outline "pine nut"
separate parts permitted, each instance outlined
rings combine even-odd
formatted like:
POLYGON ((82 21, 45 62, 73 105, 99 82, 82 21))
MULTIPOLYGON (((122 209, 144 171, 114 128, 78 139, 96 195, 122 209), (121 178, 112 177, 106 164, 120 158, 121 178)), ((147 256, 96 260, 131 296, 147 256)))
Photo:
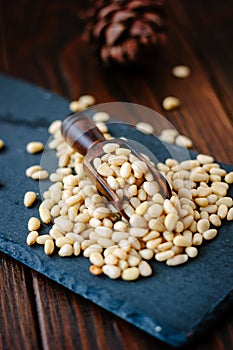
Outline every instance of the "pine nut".
POLYGON ((61 125, 62 121, 60 120, 56 120, 54 121, 50 124, 48 129, 49 133, 53 135, 54 134, 58 131, 60 130, 61 125))
POLYGON ((164 222, 165 226, 168 231, 173 231, 175 228, 178 222, 178 218, 177 214, 171 213, 169 213, 166 217, 164 222))
POLYGON ((93 120, 96 122, 106 122, 110 119, 110 115, 108 113, 104 112, 98 112, 93 115, 93 120))
POLYGON ((233 208, 230 208, 227 215, 227 219, 228 221, 232 221, 233 219, 233 208))
POLYGON ((99 254, 101 253, 96 251, 92 253, 91 252, 89 259, 92 264, 96 266, 103 266, 104 264, 104 260, 101 254, 99 254))
POLYGON ((140 255, 143 259, 148 260, 152 259, 152 258, 154 254, 153 250, 152 249, 144 248, 146 249, 141 249, 139 252, 140 255))
POLYGON ((162 101, 162 105, 163 109, 167 110, 168 111, 172 110, 179 107, 180 106, 180 102, 179 99, 173 96, 169 96, 163 99, 165 100, 162 101))
POLYGON ((54 250, 54 244, 53 240, 49 239, 45 241, 44 250, 44 251, 46 255, 50 255, 53 254, 54 250))
POLYGON ((4 142, 1 138, 0 140, 0 150, 3 149, 4 145, 4 142))
POLYGON ((212 163, 214 162, 214 158, 211 156, 203 154, 198 154, 196 158, 201 164, 207 164, 212 163))
POLYGON ((61 216, 56 218, 55 217, 54 222, 58 228, 62 233, 65 232, 71 232, 73 227, 73 223, 69 220, 64 217, 61 216))
POLYGON ((101 175, 105 177, 113 175, 113 170, 106 164, 104 163, 102 164, 98 167, 97 172, 101 175))
POLYGON ((178 146, 185 147, 183 148, 188 148, 188 149, 193 147, 193 145, 192 140, 187 137, 183 135, 178 135, 175 140, 175 144, 178 146))
POLYGON ((228 212, 228 208, 225 204, 221 204, 218 209, 217 214, 221 219, 227 218, 226 217, 228 212))
POLYGON ((29 246, 34 245, 36 242, 39 235, 37 231, 33 231, 29 233, 27 237, 27 240, 26 241, 29 246))
POLYGON ((141 276, 146 277, 150 276, 152 273, 152 269, 150 265, 145 261, 141 261, 138 266, 139 271, 141 276))
POLYGON ((145 122, 138 122, 136 125, 136 129, 146 134, 152 134, 154 133, 154 129, 152 125, 145 122))
POLYGON ((102 274, 102 268, 98 266, 92 265, 91 265, 89 269, 90 272, 94 275, 98 275, 102 274))
POLYGON ((81 247, 80 242, 76 241, 75 240, 73 247, 75 257, 76 256, 80 255, 81 249, 81 247))
POLYGON ((169 266, 176 266, 184 263, 187 262, 188 258, 188 255, 186 254, 178 254, 171 258, 166 261, 166 264, 169 266))
POLYGON ((191 245, 191 244, 190 240, 189 240, 181 235, 177 236, 176 236, 173 241, 173 243, 177 246, 183 247, 187 247, 191 245))
MULTIPOLYGON (((154 204, 150 206, 147 212, 148 212, 148 213, 152 218, 156 218, 160 216, 161 216, 161 215, 163 211, 163 206, 160 204, 154 204)), ((143 204, 142 202, 141 206, 143 204)), ((142 213, 141 215, 143 215, 142 213)), ((137 213, 137 210, 136 211, 137 213)))
POLYGON ((28 230, 31 231, 37 231, 40 227, 40 221, 39 219, 35 217, 31 217, 28 222, 28 230))
POLYGON ((209 218, 210 224, 211 222, 214 226, 219 227, 221 226, 221 220, 219 216, 215 214, 211 214, 209 218))
POLYGON ((210 225, 209 221, 206 219, 202 219, 198 221, 197 224, 197 228, 198 232, 203 234, 203 233, 209 229, 210 225))
POLYGON ((26 148, 27 152, 33 154, 38 153, 44 150, 44 146, 42 142, 29 142, 26 146, 26 148))
POLYGON ((198 246, 202 244, 203 239, 201 234, 199 233, 195 233, 193 237, 193 245, 198 245, 198 246))
POLYGON ((229 172, 229 173, 225 175, 225 182, 229 184, 232 184, 233 182, 233 171, 231 172, 229 172))
POLYGON ((42 202, 39 207, 39 213, 41 221, 46 224, 49 224, 51 220, 50 213, 49 211, 42 202))
POLYGON ((31 207, 35 201, 36 199, 36 193, 32 191, 29 191, 25 193, 24 198, 24 203, 25 207, 31 207))
POLYGON ((62 246, 58 252, 58 254, 62 257, 67 257, 73 255, 73 248, 70 244, 66 244, 62 246))
POLYGON ((173 66, 172 73, 176 78, 184 79, 190 76, 191 71, 189 67, 184 65, 178 65, 174 67, 173 66))
POLYGON ((198 251, 196 247, 187 247, 186 246, 185 251, 188 256, 188 257, 193 258, 197 256, 198 255, 198 251))
POLYGON ((160 252, 155 255, 155 259, 158 261, 161 261, 159 262, 165 261, 173 257, 174 256, 174 252, 172 250, 168 250, 166 251, 160 252))
POLYGON ((121 275, 123 280, 130 281, 132 281, 138 279, 139 275, 140 275, 140 271, 138 267, 130 267, 122 271, 122 275, 121 275))
POLYGON ((216 236, 218 232, 216 229, 210 229, 206 231, 203 233, 203 238, 206 240, 211 240, 216 237, 216 236))
POLYGON ((121 273, 121 269, 117 266, 113 265, 104 265, 102 268, 103 273, 108 276, 108 277, 112 279, 116 279, 120 277, 121 273))

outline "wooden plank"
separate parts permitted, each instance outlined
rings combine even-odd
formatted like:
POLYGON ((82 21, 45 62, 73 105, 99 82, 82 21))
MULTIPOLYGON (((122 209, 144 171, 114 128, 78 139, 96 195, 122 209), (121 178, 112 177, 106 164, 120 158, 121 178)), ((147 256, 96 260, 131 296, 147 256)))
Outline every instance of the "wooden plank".
POLYGON ((41 343, 34 297, 31 276, 31 271, 27 268, 1 253, 0 256, 0 311, 0 349, 30 350, 33 349, 37 350, 41 348, 41 343))
MULTIPOLYGON (((179 14, 179 25, 192 42, 193 47, 199 56, 209 75, 213 87, 220 98, 223 105, 228 113, 229 118, 233 121, 233 105, 232 101, 233 89, 233 69, 232 65, 233 61, 232 49, 233 31, 232 19, 233 17, 233 4, 231 0, 217 1, 207 0, 205 1, 197 0, 193 2, 182 0, 177 2, 177 6, 172 8, 176 13, 176 18, 179 14)), ((172 1, 168 2, 172 5, 172 1)))

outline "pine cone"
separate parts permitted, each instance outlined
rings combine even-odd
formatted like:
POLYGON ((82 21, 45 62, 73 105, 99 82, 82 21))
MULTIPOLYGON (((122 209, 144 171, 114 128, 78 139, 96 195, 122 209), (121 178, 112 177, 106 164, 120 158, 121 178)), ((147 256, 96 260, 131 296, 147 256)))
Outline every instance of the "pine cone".
POLYGON ((97 0, 89 20, 88 31, 90 40, 94 45, 102 61, 106 64, 115 63, 124 65, 133 64, 147 64, 149 59, 150 61, 154 60, 155 56, 166 41, 166 34, 165 15, 163 5, 163 0, 97 0))

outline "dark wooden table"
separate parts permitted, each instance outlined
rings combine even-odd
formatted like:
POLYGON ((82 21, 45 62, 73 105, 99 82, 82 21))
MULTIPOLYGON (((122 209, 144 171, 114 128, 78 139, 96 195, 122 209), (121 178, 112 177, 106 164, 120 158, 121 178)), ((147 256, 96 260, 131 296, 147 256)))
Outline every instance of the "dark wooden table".
MULTIPOLYGON (((85 22, 79 15, 87 5, 85 1, 65 0, 40 0, 35 2, 30 0, 0 0, 0 71, 14 77, 20 78, 63 95, 71 100, 84 93, 94 94, 98 103, 114 101, 125 101, 137 103, 161 111, 161 100, 167 95, 174 94, 182 100, 182 106, 178 109, 167 113, 163 113, 178 130, 193 140, 195 150, 214 155, 218 161, 233 163, 233 106, 232 102, 233 90, 233 0, 176 0, 167 0, 166 6, 169 17, 169 41, 162 59, 155 63, 154 67, 146 70, 134 69, 123 70, 114 68, 108 70, 102 67, 91 52, 89 47, 83 40, 81 35, 85 22), (180 63, 186 64, 192 68, 192 75, 186 80, 175 79, 171 74, 171 67, 180 63)), ((80 349, 91 350, 150 349, 163 350, 171 348, 115 316, 37 273, 18 263, 4 254, 0 254, 0 305, 1 309, 0 322, 0 349, 52 349, 80 349)), ((233 318, 231 309, 196 342, 188 346, 188 350, 233 350, 233 318)))

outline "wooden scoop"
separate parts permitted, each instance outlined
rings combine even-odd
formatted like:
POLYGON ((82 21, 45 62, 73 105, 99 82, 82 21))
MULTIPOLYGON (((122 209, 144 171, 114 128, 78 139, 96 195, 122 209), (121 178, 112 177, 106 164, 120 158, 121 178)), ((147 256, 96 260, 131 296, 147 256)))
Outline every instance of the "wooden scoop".
POLYGON ((117 143, 121 147, 130 149, 132 154, 133 154, 145 163, 146 163, 149 170, 160 187, 160 193, 165 198, 171 198, 171 190, 167 181, 153 165, 144 157, 132 148, 132 146, 125 141, 121 139, 106 140, 104 136, 96 126, 94 122, 88 117, 80 113, 68 116, 63 122, 61 128, 62 134, 68 144, 75 150, 84 155, 84 170, 88 177, 92 179, 96 184, 98 191, 106 197, 113 204, 123 217, 129 220, 128 216, 124 211, 122 205, 124 200, 120 200, 114 191, 109 186, 106 180, 98 173, 93 165, 93 158, 100 157, 104 154, 103 147, 106 143, 117 143))

